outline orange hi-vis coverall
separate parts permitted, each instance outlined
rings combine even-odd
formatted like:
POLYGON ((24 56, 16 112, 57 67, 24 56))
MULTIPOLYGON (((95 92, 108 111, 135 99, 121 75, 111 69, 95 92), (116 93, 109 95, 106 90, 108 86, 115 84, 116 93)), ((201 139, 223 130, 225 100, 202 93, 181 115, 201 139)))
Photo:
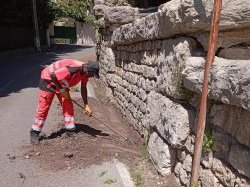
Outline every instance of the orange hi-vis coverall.
POLYGON ((69 86, 70 87, 74 86, 81 81, 83 84, 87 84, 89 78, 88 75, 81 75, 81 64, 77 61, 70 59, 63 59, 65 60, 60 60, 53 63, 48 66, 42 70, 39 88, 39 96, 38 105, 36 113, 34 122, 32 125, 32 130, 40 132, 44 124, 47 117, 48 112, 54 97, 55 93, 63 109, 64 120, 66 129, 75 129, 74 114, 73 105, 71 100, 61 97, 59 90, 51 80, 50 73, 54 72, 59 82, 61 83, 62 87, 69 90, 69 86))

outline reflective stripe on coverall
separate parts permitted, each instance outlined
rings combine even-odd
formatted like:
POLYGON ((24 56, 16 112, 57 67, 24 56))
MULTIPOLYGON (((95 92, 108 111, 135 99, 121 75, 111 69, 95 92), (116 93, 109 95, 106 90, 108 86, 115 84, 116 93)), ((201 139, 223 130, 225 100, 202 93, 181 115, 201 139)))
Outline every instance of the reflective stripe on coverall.
MULTIPOLYGON (((42 91, 43 90, 39 90, 39 100, 37 109, 34 122, 32 125, 32 129, 40 132, 43 127, 45 121, 47 117, 48 112, 52 102, 55 95, 55 93, 42 91)), ((63 109, 63 111, 65 126, 66 129, 71 129, 75 128, 74 117, 73 105, 71 100, 67 99, 61 97, 60 93, 56 93, 57 96, 63 109)))

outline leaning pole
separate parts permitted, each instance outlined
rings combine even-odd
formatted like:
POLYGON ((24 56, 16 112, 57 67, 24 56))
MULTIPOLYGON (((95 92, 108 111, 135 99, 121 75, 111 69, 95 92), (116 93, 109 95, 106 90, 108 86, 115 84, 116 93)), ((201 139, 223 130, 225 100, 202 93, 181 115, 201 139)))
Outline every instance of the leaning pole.
POLYGON ((34 26, 35 34, 35 38, 34 36, 36 50, 39 52, 41 52, 40 40, 39 31, 38 23, 37 14, 36 0, 32 0, 32 4, 33 18, 34 26))
POLYGON ((208 48, 208 49, 205 66, 204 77, 203 83, 202 90, 200 105, 198 120, 198 128, 196 136, 194 151, 194 155, 192 164, 191 179, 191 187, 198 186, 199 171, 202 149, 202 144, 205 126, 206 120, 207 97, 208 93, 208 84, 210 69, 215 57, 216 46, 218 39, 219 28, 219 24, 222 6, 222 0, 214 0, 213 14, 212 17, 210 33, 208 48))

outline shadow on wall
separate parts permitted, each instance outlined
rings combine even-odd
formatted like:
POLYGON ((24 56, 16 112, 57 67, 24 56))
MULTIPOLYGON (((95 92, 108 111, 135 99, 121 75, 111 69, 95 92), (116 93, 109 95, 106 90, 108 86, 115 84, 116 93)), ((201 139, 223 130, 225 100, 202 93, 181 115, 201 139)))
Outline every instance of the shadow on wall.
POLYGON ((129 4, 130 4, 135 7, 143 8, 156 7, 160 6, 160 5, 170 1, 171 0, 128 0, 129 4))
POLYGON ((47 52, 43 52, 39 54, 33 54, 16 56, 14 55, 10 57, 0 58, 1 67, 0 70, 0 98, 5 97, 13 93, 17 93, 26 88, 37 88, 39 84, 40 74, 41 70, 41 66, 48 65, 57 60, 64 58, 73 58, 66 53, 74 53, 76 54, 74 58, 79 60, 83 57, 83 53, 81 52, 85 49, 90 51, 93 50, 91 46, 66 45, 56 45, 53 49, 47 52))

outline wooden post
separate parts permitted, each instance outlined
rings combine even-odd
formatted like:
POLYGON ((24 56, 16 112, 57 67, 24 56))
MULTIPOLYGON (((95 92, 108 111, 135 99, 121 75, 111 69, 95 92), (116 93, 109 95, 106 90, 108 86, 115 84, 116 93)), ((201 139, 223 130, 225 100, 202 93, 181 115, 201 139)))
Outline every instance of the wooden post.
POLYGON ((40 41, 39 30, 38 26, 37 13, 36 4, 36 0, 32 0, 33 14, 33 18, 35 33, 35 46, 37 51, 40 52, 41 52, 40 41))
POLYGON ((192 167, 191 180, 191 186, 198 186, 199 170, 200 166, 200 162, 202 150, 202 145, 205 126, 206 120, 207 94, 208 96, 208 84, 210 69, 215 57, 216 46, 218 38, 220 17, 222 5, 222 0, 214 0, 214 4, 212 20, 210 34, 208 49, 205 67, 204 76, 200 106, 198 121, 198 129, 196 137, 192 167))

